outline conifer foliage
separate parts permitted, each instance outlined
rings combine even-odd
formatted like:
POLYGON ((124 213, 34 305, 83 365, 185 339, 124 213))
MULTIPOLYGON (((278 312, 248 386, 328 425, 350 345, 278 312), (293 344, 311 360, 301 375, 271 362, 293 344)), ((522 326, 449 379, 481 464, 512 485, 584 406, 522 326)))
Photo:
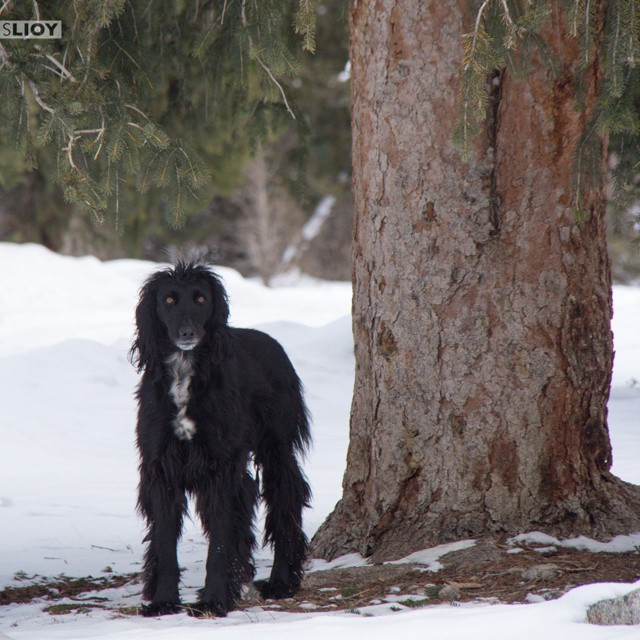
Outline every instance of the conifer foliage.
POLYGON ((54 173, 67 201, 80 203, 100 219, 111 215, 116 229, 120 229, 126 191, 159 188, 168 195, 167 217, 172 224, 181 225, 186 210, 210 178, 209 163, 201 153, 209 150, 203 136, 225 140, 230 132, 244 127, 258 137, 278 120, 295 118, 295 108, 282 85, 294 73, 300 49, 314 50, 315 0, 5 0, 0 8, 0 20, 63 20, 62 40, 0 40, 0 145, 12 148, 22 167, 35 168, 43 154, 53 157, 54 173), (253 127, 245 127, 250 116, 253 127))
MULTIPOLYGON (((633 0, 484 0, 475 2, 475 28, 464 38, 464 56, 461 69, 460 118, 454 133, 454 142, 466 158, 470 152, 473 137, 482 131, 490 101, 489 81, 496 70, 504 70, 522 76, 529 56, 534 52, 546 59, 552 77, 559 70, 541 35, 542 28, 550 17, 552 5, 561 5, 564 10, 564 20, 557 27, 564 30, 566 37, 578 39, 579 53, 576 68, 575 87, 580 88, 580 72, 588 66, 596 53, 603 67, 603 81, 597 106, 591 116, 591 122, 576 153, 575 200, 579 211, 582 197, 589 187, 602 180, 602 139, 608 139, 610 152, 615 159, 612 175, 615 187, 614 200, 619 201, 627 195, 636 178, 640 153, 640 2, 633 0)), ((579 90, 576 96, 577 107, 581 108, 579 90)))

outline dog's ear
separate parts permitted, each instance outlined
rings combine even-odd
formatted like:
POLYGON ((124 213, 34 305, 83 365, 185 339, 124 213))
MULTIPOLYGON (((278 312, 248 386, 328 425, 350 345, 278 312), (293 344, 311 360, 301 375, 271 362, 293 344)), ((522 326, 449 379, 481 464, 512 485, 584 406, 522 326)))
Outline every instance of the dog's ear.
POLYGON ((157 313, 157 302, 156 298, 159 281, 165 276, 164 272, 158 272, 147 279, 140 291, 139 300, 136 310, 136 334, 129 353, 129 359, 139 372, 156 362, 160 361, 162 354, 162 347, 166 339, 163 333, 163 328, 157 313))
POLYGON ((221 362, 227 356, 229 345, 229 337, 227 329, 227 325, 229 314, 228 296, 219 276, 208 270, 208 280, 211 291, 212 309, 212 313, 207 326, 207 335, 209 339, 212 357, 215 362, 221 362))
POLYGON ((227 325, 229 314, 230 313, 227 293, 218 275, 209 270, 208 275, 209 285, 211 290, 212 310, 211 322, 218 327, 223 327, 227 325))

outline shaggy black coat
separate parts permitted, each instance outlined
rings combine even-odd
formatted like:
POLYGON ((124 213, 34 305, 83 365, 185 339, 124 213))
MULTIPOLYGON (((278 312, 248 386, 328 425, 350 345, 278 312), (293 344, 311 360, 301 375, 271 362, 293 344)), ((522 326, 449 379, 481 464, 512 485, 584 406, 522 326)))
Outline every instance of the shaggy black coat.
POLYGON ((269 580, 256 583, 263 597, 288 597, 299 589, 308 542, 302 530, 302 509, 309 505, 310 489, 297 460, 310 441, 309 426, 299 378, 280 344, 260 331, 228 327, 228 299, 219 278, 204 265, 180 263, 173 268, 154 273, 142 287, 136 313, 137 333, 131 349, 132 360, 143 373, 137 392, 138 405, 137 442, 140 458, 139 509, 149 525, 143 571, 143 598, 152 601, 143 607, 143 615, 158 615, 180 611, 177 547, 187 506, 186 494, 195 496, 196 509, 209 540, 205 584, 198 603, 187 608, 190 614, 212 613, 223 617, 241 596, 242 586, 253 579, 255 571, 252 558, 255 541, 252 519, 260 495, 266 502, 265 542, 274 546, 274 563, 269 580), (175 373, 170 364, 177 356, 183 359, 190 371, 183 414, 193 428, 190 437, 176 429, 175 373), (257 470, 255 477, 250 472, 252 456, 257 470))

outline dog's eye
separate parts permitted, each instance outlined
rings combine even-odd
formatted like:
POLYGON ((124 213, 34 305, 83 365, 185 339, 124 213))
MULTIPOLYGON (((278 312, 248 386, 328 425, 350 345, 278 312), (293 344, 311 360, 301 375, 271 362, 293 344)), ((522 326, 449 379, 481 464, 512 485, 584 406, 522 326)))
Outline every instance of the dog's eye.
POLYGON ((205 297, 202 295, 198 295, 197 297, 196 295, 195 302, 198 304, 204 304, 205 301, 205 297))
POLYGON ((165 302, 167 305, 171 305, 175 304, 176 301, 174 297, 172 296, 168 296, 165 298, 165 302))

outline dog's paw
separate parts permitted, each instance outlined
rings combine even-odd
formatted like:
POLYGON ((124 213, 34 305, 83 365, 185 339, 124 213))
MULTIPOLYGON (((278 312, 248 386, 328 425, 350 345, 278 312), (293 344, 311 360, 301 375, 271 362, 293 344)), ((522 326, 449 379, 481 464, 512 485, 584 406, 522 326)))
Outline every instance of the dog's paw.
POLYGON ((180 613, 183 609, 180 603, 172 602, 151 602, 153 603, 140 605, 140 614, 145 617, 153 617, 180 613))
POLYGON ((296 590, 290 585, 280 581, 276 581, 272 582, 267 580, 259 580, 254 582, 255 585, 263 599, 280 599, 289 598, 294 595, 296 590))
POLYGON ((189 616, 198 618, 207 617, 226 617, 228 612, 228 608, 216 602, 199 601, 199 602, 188 604, 183 607, 189 616))

